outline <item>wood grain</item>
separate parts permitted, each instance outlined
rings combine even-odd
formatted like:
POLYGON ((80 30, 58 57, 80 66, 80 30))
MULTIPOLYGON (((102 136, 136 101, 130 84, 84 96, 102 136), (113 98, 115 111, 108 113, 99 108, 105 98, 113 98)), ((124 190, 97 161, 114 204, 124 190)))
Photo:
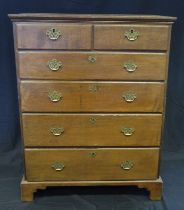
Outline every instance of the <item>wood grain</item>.
POLYGON ((150 83, 144 82, 140 83, 132 82, 124 82, 110 83, 96 82, 97 90, 96 92, 90 92, 89 90, 90 84, 81 84, 81 91, 82 95, 81 110, 87 111, 100 112, 156 112, 162 112, 163 108, 163 102, 164 94, 163 96, 164 87, 163 83, 150 83), (135 93, 137 98, 132 102, 127 102, 123 99, 122 95, 130 92, 135 93))
POLYGON ((78 180, 124 180, 147 179, 156 179, 157 177, 159 150, 155 148, 149 149, 106 149, 101 149, 26 149, 25 155, 26 165, 26 177, 28 181, 35 181, 78 180), (130 170, 125 170, 120 167, 121 163, 127 160, 133 161, 134 165, 130 170), (61 171, 57 171, 51 167, 55 162, 60 162, 66 167, 61 171), (96 157, 91 157, 91 152, 96 152, 96 157))
POLYGON ((141 114, 96 114, 32 114, 23 114, 23 124, 24 144, 29 147, 32 146, 47 146, 51 147, 62 146, 105 146, 103 147, 112 146, 160 146, 160 135, 162 120, 162 115, 158 114, 150 114, 145 115, 141 114), (54 127, 64 128, 64 133, 59 136, 54 136, 50 129, 54 127), (125 136, 121 130, 126 127, 130 127, 135 129, 132 136, 125 136), (92 121, 90 120, 95 118, 96 122, 92 121))
POLYGON ((20 78, 39 79, 45 79, 78 80, 114 80, 164 80, 166 72, 166 61, 167 57, 165 53, 136 53, 118 52, 120 53, 114 52, 95 52, 97 51, 89 52, 54 52, 46 51, 42 52, 26 51, 19 51, 18 54, 19 69, 20 73, 20 78), (51 71, 48 66, 48 61, 53 60, 51 59, 55 59, 62 62, 62 67, 57 71, 51 71), (133 61, 137 65, 137 69, 133 72, 129 72, 124 68, 124 64, 129 61, 133 61), (92 56, 97 59, 95 63, 90 63, 88 60, 89 56, 92 56))
POLYGON ((159 177, 160 151, 160 138, 165 112, 164 106, 167 81, 167 74, 171 26, 176 18, 172 17, 152 15, 76 14, 31 14, 15 14, 9 15, 14 24, 14 38, 19 96, 22 137, 24 141, 25 163, 25 177, 21 184, 21 200, 26 201, 32 201, 34 192, 38 189, 44 189, 48 186, 119 186, 133 185, 142 188, 146 188, 150 193, 150 200, 160 200, 162 195, 162 181, 159 177), (50 59, 62 60, 62 68, 56 72, 50 71, 47 64, 50 59), (62 32, 59 39, 54 41, 49 39, 45 32, 51 28, 57 28, 62 32), (132 28, 139 32, 138 40, 128 41, 124 33, 132 28), (47 94, 54 90, 62 93, 62 99, 58 102, 51 102, 47 94), (138 65, 136 71, 129 73, 123 68, 124 62, 133 61, 138 65), (49 127, 64 127, 64 133, 59 136, 53 136, 49 127), (130 103, 126 102, 122 95, 128 92, 136 93, 136 99, 130 103), (133 169, 125 170, 120 167, 121 163, 126 160, 134 161, 133 169), (123 126, 135 128, 132 136, 126 137, 121 131, 123 126), (61 162, 65 165, 64 170, 58 172, 51 167, 54 162, 61 162), (97 59, 95 63, 88 63, 88 56, 93 56, 97 59), (92 152, 97 154, 92 157, 92 152))
POLYGON ((144 112, 162 112, 163 108, 164 90, 164 84, 159 82, 157 83, 148 83, 118 82, 114 83, 110 82, 87 83, 85 82, 81 83, 75 82, 59 82, 28 81, 21 81, 20 87, 21 95, 21 106, 23 112, 78 112, 144 112), (60 102, 53 102, 49 99, 48 94, 55 90, 63 94, 63 98, 60 102), (123 99, 122 95, 129 92, 136 93, 137 98, 132 102, 127 102, 123 99), (94 87, 98 90, 95 92, 89 90, 94 87))
POLYGON ((169 27, 170 26, 164 25, 166 26, 150 25, 132 25, 109 25, 100 25, 100 24, 94 26, 94 49, 109 49, 126 50, 124 49, 133 50, 137 50, 135 49, 144 50, 166 50, 168 49, 169 27), (133 41, 129 41, 125 36, 125 32, 131 29, 133 29, 132 28, 139 32, 139 36, 137 40, 133 41))
POLYGON ((17 23, 16 25, 17 37, 17 48, 20 49, 90 49, 91 47, 91 25, 87 24, 64 24, 50 23, 52 24, 46 23, 41 24, 37 23, 17 23), (61 31, 61 36, 57 39, 59 40, 50 40, 46 34, 47 30, 51 28, 55 28, 61 31))
POLYGON ((26 81, 22 81, 20 85, 21 101, 22 111, 35 112, 35 111, 44 112, 50 111, 57 112, 61 111, 65 112, 72 111, 79 111, 80 109, 80 85, 76 83, 71 83, 73 84, 58 82, 60 83, 50 82, 26 81), (57 102, 53 102, 48 98, 49 93, 54 91, 58 91, 57 92, 61 93, 63 98, 59 101, 57 102))
POLYGON ((149 196, 151 200, 160 200, 162 196, 163 184, 161 177, 157 179, 151 180, 141 180, 121 181, 73 181, 55 181, 33 182, 29 182, 23 177, 21 184, 21 200, 24 201, 32 201, 33 199, 34 193, 38 190, 43 190, 51 186, 51 187, 55 186, 56 187, 61 186, 59 187, 68 186, 95 186, 136 186, 139 188, 143 188, 150 192, 149 196))
POLYGON ((54 13, 22 13, 20 14, 11 14, 7 15, 11 18, 11 20, 15 21, 19 20, 20 21, 24 20, 28 21, 33 20, 39 21, 40 20, 45 20, 50 21, 48 20, 54 21, 61 20, 59 21, 66 20, 70 20, 74 21, 87 20, 94 21, 92 20, 105 21, 129 21, 133 22, 135 21, 142 22, 142 21, 146 22, 153 21, 151 22, 156 22, 157 24, 160 22, 171 22, 171 23, 176 20, 176 17, 167 16, 155 15, 140 15, 116 14, 78 14, 54 13))

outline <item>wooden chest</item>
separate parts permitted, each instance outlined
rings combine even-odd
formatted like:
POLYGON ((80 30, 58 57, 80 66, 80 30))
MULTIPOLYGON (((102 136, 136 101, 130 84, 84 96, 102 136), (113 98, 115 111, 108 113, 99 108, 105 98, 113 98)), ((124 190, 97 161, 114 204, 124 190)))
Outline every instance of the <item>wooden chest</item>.
POLYGON ((16 15, 9 15, 13 22, 18 85, 20 106, 20 113, 25 164, 25 176, 21 182, 22 201, 29 201, 33 200, 33 194, 38 189, 44 189, 49 186, 63 186, 132 185, 148 189, 151 200, 160 200, 162 192, 162 181, 159 175, 160 147, 165 109, 167 74, 169 55, 170 37, 172 24, 176 18, 160 16, 112 15, 35 14, 20 14, 16 15))

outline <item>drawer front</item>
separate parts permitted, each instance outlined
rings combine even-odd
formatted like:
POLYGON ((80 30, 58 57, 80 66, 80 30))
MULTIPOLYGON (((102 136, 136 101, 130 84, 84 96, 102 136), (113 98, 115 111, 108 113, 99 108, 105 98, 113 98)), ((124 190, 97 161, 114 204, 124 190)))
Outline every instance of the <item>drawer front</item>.
POLYGON ((62 82, 41 82, 37 81, 33 82, 27 81, 22 81, 20 86, 21 98, 21 103, 22 111, 27 112, 50 112, 48 111, 57 112, 72 112, 76 111, 87 112, 161 112, 163 111, 164 93, 164 83, 147 83, 139 82, 135 83, 127 82, 107 82, 85 83, 87 82, 80 83, 70 82, 72 83, 62 82), (57 101, 54 99, 59 99, 57 101))
POLYGON ((120 49, 135 50, 167 50, 168 48, 169 34, 169 26, 143 25, 96 25, 94 28, 94 48, 97 49, 117 49, 122 50, 120 49))
POLYGON ((35 23, 18 23, 17 25, 16 23, 17 37, 17 48, 20 49, 90 49, 91 47, 91 25, 83 24, 70 24, 48 23, 41 23, 43 24, 35 23))
POLYGON ((53 82, 30 82, 22 81, 20 85, 21 103, 21 105, 22 111, 33 112, 37 111, 40 112, 50 112, 48 111, 58 112, 79 111, 80 109, 80 85, 76 83, 65 83, 59 82, 61 83, 53 82))
POLYGON ((82 89, 82 110, 98 112, 156 112, 163 112, 164 87, 164 83, 147 83, 125 82, 103 83, 83 84, 82 89))
POLYGON ((25 153, 26 173, 26 177, 28 181, 43 181, 78 180, 123 180, 146 179, 157 179, 158 164, 159 154, 159 149, 129 149, 131 148, 123 149, 106 149, 101 149, 35 149, 26 149, 25 153))
POLYGON ((166 54, 162 53, 120 53, 100 53, 95 51, 91 53, 67 52, 24 52, 18 52, 19 69, 21 78, 46 79, 78 80, 134 80, 165 80, 166 62, 167 58, 166 54))
POLYGON ((141 115, 127 114, 118 114, 114 115, 108 114, 98 114, 94 115, 90 114, 74 114, 76 115, 68 114, 22 114, 23 123, 24 146, 50 146, 48 147, 56 146, 160 146, 160 137, 162 121, 162 115, 160 114, 141 115))

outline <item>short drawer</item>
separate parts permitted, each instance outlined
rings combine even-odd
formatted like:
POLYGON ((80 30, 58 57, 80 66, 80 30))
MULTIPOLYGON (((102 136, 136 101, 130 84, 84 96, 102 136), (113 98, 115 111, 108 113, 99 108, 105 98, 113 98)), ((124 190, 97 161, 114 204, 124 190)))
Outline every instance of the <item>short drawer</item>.
POLYGON ((97 49, 117 49, 122 50, 120 49, 129 50, 167 50, 168 48, 169 36, 169 26, 165 26, 161 25, 162 26, 154 25, 120 25, 100 25, 100 24, 94 26, 94 48, 97 49))
POLYGON ((18 23, 16 24, 17 42, 17 48, 20 49, 90 49, 91 47, 91 25, 85 24, 73 24, 67 23, 69 24, 63 23, 64 24, 56 23, 18 23))
POLYGON ((73 82, 49 81, 21 81, 20 85, 21 101, 21 107, 23 112, 73 112, 77 111, 84 112, 163 112, 164 92, 164 83, 158 82, 151 82, 147 83, 141 82, 90 82, 73 82))
POLYGON ((123 149, 102 149, 26 149, 25 152, 26 179, 29 181, 40 181, 81 180, 120 180, 151 179, 157 179, 158 167, 159 149, 133 149, 129 148, 123 149))
POLYGON ((165 76, 167 61, 167 55, 164 53, 126 53, 118 52, 114 53, 102 52, 73 52, 43 52, 23 51, 19 51, 18 54, 19 70, 21 78, 44 79, 51 79, 74 80, 140 80, 165 80, 165 76))
POLYGON ((160 139, 162 123, 162 114, 113 114, 74 114, 23 114, 22 118, 23 122, 24 146, 47 146, 51 147, 56 146, 125 146, 160 146, 160 139))

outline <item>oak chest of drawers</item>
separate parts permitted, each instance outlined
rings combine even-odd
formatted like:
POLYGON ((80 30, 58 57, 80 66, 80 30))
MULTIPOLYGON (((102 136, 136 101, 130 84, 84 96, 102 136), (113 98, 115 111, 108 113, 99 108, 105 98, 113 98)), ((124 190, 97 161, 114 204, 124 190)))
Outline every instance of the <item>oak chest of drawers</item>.
POLYGON ((19 14, 17 15, 9 15, 13 22, 17 71, 17 76, 20 104, 20 111, 25 164, 25 176, 21 182, 22 201, 29 201, 33 200, 33 194, 38 189, 44 189, 49 186, 66 186, 133 185, 147 189, 150 193, 150 199, 157 200, 161 198, 162 190, 162 181, 159 175, 160 147, 165 107, 167 74, 171 28, 175 18, 162 16, 94 15, 38 14, 19 14))

